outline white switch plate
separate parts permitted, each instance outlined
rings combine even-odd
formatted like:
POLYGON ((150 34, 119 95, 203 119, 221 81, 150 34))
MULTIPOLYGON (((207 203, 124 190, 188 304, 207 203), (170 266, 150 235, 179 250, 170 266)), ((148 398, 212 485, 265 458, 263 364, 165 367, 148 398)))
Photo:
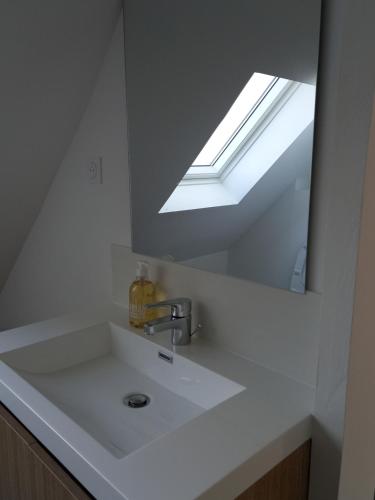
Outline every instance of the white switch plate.
POLYGON ((87 178, 90 184, 102 184, 103 182, 102 165, 102 159, 100 156, 89 161, 86 171, 87 173, 87 178))

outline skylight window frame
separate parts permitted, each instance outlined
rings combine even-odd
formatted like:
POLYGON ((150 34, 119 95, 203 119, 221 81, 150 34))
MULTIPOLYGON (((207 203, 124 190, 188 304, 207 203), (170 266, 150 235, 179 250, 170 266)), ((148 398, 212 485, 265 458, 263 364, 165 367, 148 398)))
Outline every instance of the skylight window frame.
MULTIPOLYGON (((206 165, 197 165, 193 163, 191 167, 196 168, 214 166, 222 154, 230 144, 235 137, 251 116, 256 110, 260 104, 270 91, 279 79, 278 77, 273 77, 272 79, 265 88, 261 95, 249 110, 246 115, 227 139, 223 145, 219 150, 210 164, 206 165)), ((226 117, 224 117, 221 123, 225 120, 226 117)))
POLYGON ((268 86, 267 89, 240 125, 217 157, 212 165, 198 166, 191 166, 183 178, 180 182, 181 185, 205 183, 210 182, 221 182, 229 173, 234 168, 237 161, 251 146, 259 135, 296 90, 300 84, 296 82, 276 77, 268 86))
POLYGON ((285 85, 280 97, 267 116, 262 120, 253 134, 238 149, 220 178, 205 177, 198 179, 180 181, 158 212, 161 216, 171 212, 189 211, 200 209, 238 205, 251 190, 276 163, 288 149, 314 121, 316 89, 315 85, 299 82, 284 80, 285 85))

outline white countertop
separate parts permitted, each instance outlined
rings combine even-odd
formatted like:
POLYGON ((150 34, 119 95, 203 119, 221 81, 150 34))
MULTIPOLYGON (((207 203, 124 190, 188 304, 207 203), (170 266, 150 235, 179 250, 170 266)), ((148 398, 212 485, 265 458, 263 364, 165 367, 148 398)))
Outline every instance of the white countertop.
MULTIPOLYGON (((229 500, 234 498, 311 437, 311 417, 314 394, 314 389, 238 356, 222 350, 195 337, 191 345, 173 348, 177 353, 247 388, 242 392, 200 415, 174 431, 161 437, 121 459, 115 459, 87 435, 82 440, 82 429, 72 421, 62 416, 62 412, 46 399, 36 404, 36 389, 25 391, 25 382, 0 361, 0 399, 96 498, 106 500, 183 500, 202 499, 229 500)), ((106 320, 128 329, 127 310, 111 304, 100 310, 64 316, 0 333, 0 354, 75 330, 85 328, 106 320)), ((171 350, 168 332, 151 337, 150 341, 171 350)), ((130 328, 137 336, 143 334, 130 328)))

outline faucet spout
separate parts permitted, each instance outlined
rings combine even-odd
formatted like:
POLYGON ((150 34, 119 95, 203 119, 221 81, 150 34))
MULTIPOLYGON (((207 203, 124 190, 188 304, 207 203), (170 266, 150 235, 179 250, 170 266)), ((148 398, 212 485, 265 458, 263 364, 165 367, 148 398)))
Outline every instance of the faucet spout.
POLYGON ((186 298, 179 298, 161 302, 154 304, 148 304, 144 306, 147 308, 156 308, 167 305, 171 307, 171 314, 148 322, 144 326, 144 332, 148 335, 153 335, 158 332, 171 330, 171 341, 173 345, 186 345, 191 343, 191 300, 186 298))
POLYGON ((180 327, 186 319, 184 318, 174 318, 170 316, 166 316, 153 320, 151 320, 144 325, 144 332, 148 335, 154 335, 155 333, 180 327))

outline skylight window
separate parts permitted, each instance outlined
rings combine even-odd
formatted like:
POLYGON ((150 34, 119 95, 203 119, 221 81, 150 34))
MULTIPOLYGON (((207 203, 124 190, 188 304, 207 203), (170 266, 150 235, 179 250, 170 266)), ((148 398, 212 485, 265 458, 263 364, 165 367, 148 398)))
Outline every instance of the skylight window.
POLYGON ((221 178, 231 165, 232 158, 246 145, 259 127, 258 125, 267 123, 267 118, 286 93, 300 84, 274 76, 258 73, 254 73, 221 122, 210 137, 206 144, 184 176, 181 182, 192 179, 199 180, 214 178, 221 178))
POLYGON ((197 157, 192 164, 192 166, 204 166, 213 165, 215 161, 252 112, 258 103, 277 79, 273 76, 259 73, 254 73, 233 104, 221 122, 211 136, 197 157))
POLYGON ((250 79, 181 180, 159 211, 163 213, 238 204, 314 120, 315 96, 315 86, 260 73, 254 73, 250 79))

